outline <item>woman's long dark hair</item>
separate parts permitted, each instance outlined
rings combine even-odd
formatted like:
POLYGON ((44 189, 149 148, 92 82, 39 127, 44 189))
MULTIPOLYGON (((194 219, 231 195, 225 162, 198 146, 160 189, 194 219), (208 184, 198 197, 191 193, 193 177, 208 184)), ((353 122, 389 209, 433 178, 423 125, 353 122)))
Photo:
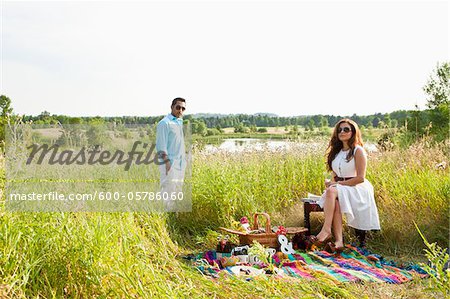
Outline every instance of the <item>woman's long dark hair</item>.
POLYGON ((352 135, 348 142, 350 149, 345 160, 349 161, 353 158, 354 150, 357 145, 363 146, 363 142, 359 128, 356 122, 350 119, 346 118, 342 119, 336 123, 332 136, 327 149, 327 167, 329 171, 332 171, 332 162, 337 154, 341 151, 343 147, 343 143, 339 140, 338 135, 338 129, 342 123, 346 123, 350 125, 352 131, 352 135))

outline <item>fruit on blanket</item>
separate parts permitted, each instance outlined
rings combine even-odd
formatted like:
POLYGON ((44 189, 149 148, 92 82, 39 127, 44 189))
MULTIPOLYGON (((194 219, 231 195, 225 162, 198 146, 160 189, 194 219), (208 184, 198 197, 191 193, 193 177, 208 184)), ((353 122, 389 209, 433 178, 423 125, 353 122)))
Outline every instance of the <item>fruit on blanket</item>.
POLYGON ((283 253, 284 252, 277 252, 276 254, 277 258, 281 260, 285 260, 288 259, 288 255, 283 253))

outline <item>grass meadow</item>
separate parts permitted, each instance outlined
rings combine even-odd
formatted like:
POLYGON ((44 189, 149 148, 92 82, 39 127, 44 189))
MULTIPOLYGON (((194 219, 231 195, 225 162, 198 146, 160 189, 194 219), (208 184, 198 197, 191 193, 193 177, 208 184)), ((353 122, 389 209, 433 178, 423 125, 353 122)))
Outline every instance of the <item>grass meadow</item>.
MULTIPOLYGON (((417 280, 401 285, 375 284, 339 284, 320 276, 312 282, 295 279, 258 278, 250 282, 225 276, 216 281, 202 275, 183 261, 182 255, 215 247, 218 226, 233 227, 241 217, 264 211, 272 215, 272 225, 303 226, 303 211, 299 199, 309 192, 318 194, 322 193, 325 169, 324 146, 314 144, 277 152, 207 153, 195 149, 193 154, 192 191, 193 208, 190 213, 23 213, 10 213, 0 206, 0 298, 264 298, 420 298, 439 297, 437 293, 428 290, 429 280, 417 280)), ((443 247, 448 247, 450 182, 448 167, 438 168, 438 163, 449 162, 449 145, 429 146, 424 141, 405 149, 370 153, 367 176, 374 186, 382 230, 368 235, 368 249, 399 262, 425 262, 423 242, 415 227, 415 222, 429 242, 436 242, 443 247)), ((312 215, 313 230, 317 231, 321 223, 320 215, 312 215)), ((348 242, 352 241, 353 233, 347 229, 344 236, 348 242)), ((2 167, 2 189, 5 175, 2 167)))

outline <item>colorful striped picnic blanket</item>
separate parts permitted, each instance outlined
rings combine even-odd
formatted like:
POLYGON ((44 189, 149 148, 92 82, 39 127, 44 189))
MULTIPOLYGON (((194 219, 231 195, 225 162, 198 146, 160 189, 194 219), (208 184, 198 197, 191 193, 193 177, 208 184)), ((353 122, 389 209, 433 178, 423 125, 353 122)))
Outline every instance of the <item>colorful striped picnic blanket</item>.
MULTIPOLYGON (((346 245, 346 250, 339 255, 331 254, 325 251, 316 251, 304 252, 298 251, 294 254, 285 255, 282 261, 278 255, 273 255, 272 260, 277 269, 275 276, 286 277, 293 277, 313 280, 324 275, 338 282, 383 282, 397 284, 403 283, 412 280, 414 276, 422 278, 428 277, 427 273, 418 265, 413 264, 405 265, 397 265, 395 262, 386 260, 379 255, 371 253, 367 250, 356 247, 350 245, 346 245)), ((216 257, 216 251, 207 251, 190 258, 194 266, 202 273, 211 277, 218 278, 220 273, 224 272, 231 275, 240 275, 236 273, 244 272, 247 276, 264 275, 267 265, 261 264, 248 265, 250 264, 222 267, 219 261, 216 257)))

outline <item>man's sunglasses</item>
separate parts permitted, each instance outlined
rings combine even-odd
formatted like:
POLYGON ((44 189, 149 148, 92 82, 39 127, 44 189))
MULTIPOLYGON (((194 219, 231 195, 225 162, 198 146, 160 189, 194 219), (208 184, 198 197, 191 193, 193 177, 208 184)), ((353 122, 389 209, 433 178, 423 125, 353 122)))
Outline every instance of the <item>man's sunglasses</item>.
POLYGON ((187 109, 185 107, 178 105, 176 105, 175 109, 178 110, 182 109, 182 111, 185 111, 187 109))
POLYGON ((347 133, 351 131, 351 128, 349 127, 346 127, 342 128, 338 128, 338 133, 341 133, 343 130, 346 134, 347 133))

